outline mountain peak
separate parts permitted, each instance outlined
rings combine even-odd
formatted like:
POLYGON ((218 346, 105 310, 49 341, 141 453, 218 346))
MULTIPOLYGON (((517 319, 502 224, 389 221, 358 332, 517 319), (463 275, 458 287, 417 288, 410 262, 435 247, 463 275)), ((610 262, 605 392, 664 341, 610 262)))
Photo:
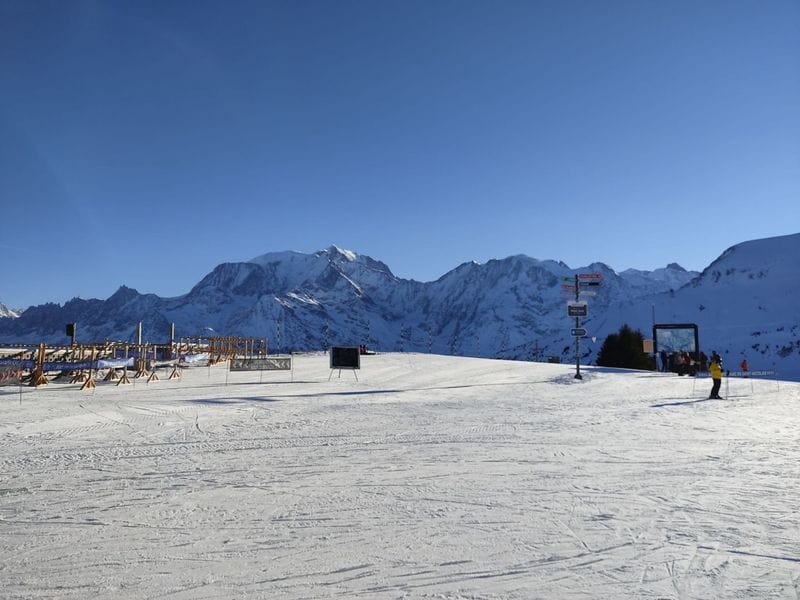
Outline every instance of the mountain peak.
POLYGON ((0 317, 5 317, 18 318, 22 311, 15 310, 8 307, 1 303, 0 304, 0 317))
POLYGON ((271 263, 286 262, 296 259, 301 260, 307 257, 305 254, 293 251, 284 251, 282 252, 269 252, 255 257, 248 262, 254 263, 263 266, 271 263))
POLYGON ((113 295, 108 298, 108 300, 117 301, 126 301, 139 295, 138 291, 125 285, 121 285, 113 295))
POLYGON ((323 252, 327 253, 332 259, 341 258, 349 262, 355 262, 359 256, 355 252, 345 249, 339 247, 335 245, 331 245, 325 250, 323 252))

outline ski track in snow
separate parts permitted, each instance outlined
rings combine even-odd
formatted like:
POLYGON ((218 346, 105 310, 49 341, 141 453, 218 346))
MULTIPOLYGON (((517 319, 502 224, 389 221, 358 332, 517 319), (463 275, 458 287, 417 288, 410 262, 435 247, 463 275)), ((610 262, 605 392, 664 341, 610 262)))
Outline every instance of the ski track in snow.
POLYGON ((705 401, 709 380, 587 369, 579 383, 568 366, 403 354, 366 356, 357 382, 347 371, 328 381, 327 356, 297 356, 293 383, 276 374, 225 373, 223 368, 187 370, 182 380, 122 387, 100 383, 93 394, 58 382, 39 389, 0 387, 0 577, 2 598, 193 598, 438 598, 442 599, 617 598, 797 598, 800 594, 800 443, 800 384, 769 381, 732 381, 728 401, 705 401))

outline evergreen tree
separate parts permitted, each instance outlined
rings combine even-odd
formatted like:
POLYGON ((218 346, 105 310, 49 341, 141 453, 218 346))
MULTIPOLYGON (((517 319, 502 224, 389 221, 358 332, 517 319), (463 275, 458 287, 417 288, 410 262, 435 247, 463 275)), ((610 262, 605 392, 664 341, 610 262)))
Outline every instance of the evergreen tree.
POLYGON ((655 366, 651 357, 643 352, 643 334, 638 330, 632 330, 629 325, 624 324, 617 333, 609 335, 604 342, 598 354, 597 365, 602 366, 648 370, 653 370, 655 366))

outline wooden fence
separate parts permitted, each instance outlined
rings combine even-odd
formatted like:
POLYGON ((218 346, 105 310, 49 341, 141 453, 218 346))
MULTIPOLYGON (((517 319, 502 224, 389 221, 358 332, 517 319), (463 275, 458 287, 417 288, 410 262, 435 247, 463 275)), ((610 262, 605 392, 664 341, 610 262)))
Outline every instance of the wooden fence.
POLYGON ((133 378, 147 378, 148 382, 158 380, 157 369, 161 367, 172 368, 169 379, 180 378, 180 369, 193 364, 206 364, 210 367, 240 357, 262 356, 267 354, 266 340, 228 336, 213 337, 186 337, 171 343, 138 343, 109 341, 66 345, 19 343, 0 343, 0 383, 15 383, 33 386, 47 385, 50 379, 69 377, 71 383, 81 383, 81 389, 93 389, 101 371, 106 371, 103 380, 116 381, 118 385, 131 383, 128 370, 134 371, 133 378))

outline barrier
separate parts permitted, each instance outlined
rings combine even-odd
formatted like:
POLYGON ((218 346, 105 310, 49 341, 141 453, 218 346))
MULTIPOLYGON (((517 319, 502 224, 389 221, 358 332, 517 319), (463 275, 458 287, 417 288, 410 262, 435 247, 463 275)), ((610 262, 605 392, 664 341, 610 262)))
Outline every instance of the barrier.
POLYGON ((268 357, 257 357, 235 358, 230 360, 229 367, 230 371, 251 371, 274 370, 292 370, 292 356, 278 356, 268 357))
POLYGON ((777 376, 777 371, 771 370, 755 371, 751 371, 738 371, 734 372, 732 371, 724 373, 726 377, 750 377, 773 376, 777 376))
POLYGON ((242 356, 252 357, 255 352, 266 353, 266 339, 228 337, 183 338, 177 343, 158 344, 105 341, 91 344, 56 345, 23 343, 0 343, 0 383, 8 382, 13 378, 34 387, 48 384, 48 374, 59 373, 61 377, 70 373, 70 383, 82 383, 81 389, 93 389, 95 385, 94 374, 100 370, 108 369, 104 381, 118 381, 116 385, 132 383, 128 377, 128 367, 136 371, 134 377, 147 377, 148 382, 160 380, 155 370, 159 367, 173 367, 169 379, 181 378, 179 368, 202 363, 209 365, 223 363, 242 356), (124 370, 120 378, 115 371, 119 369, 124 370))
MULTIPOLYGON (((236 357, 230 360, 228 372, 257 371, 263 376, 263 371, 290 371, 291 375, 291 379, 293 382, 293 361, 291 355, 285 356, 279 356, 240 357, 236 357)), ((228 377, 226 373, 226 386, 228 383, 228 377)))

